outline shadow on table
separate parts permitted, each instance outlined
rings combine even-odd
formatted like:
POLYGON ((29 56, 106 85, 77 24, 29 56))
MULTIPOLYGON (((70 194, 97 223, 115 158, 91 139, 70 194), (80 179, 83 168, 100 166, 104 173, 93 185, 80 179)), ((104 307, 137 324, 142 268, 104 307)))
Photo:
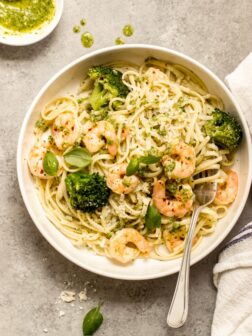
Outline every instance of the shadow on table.
POLYGON ((25 46, 12 46, 1 44, 0 45, 0 61, 3 60, 31 60, 36 59, 39 54, 45 49, 48 49, 51 44, 55 44, 55 41, 59 38, 56 36, 60 33, 58 32, 57 34, 57 30, 55 30, 48 36, 44 39, 34 44, 25 46))
POLYGON ((190 304, 188 320, 185 326, 178 330, 169 328, 166 326, 166 317, 176 283, 177 275, 173 275, 159 279, 144 281, 124 281, 111 279, 96 275, 84 270, 67 260, 49 245, 46 240, 42 237, 33 224, 25 208, 24 209, 23 227, 19 234, 23 235, 23 240, 27 243, 29 252, 34 254, 34 258, 39 261, 43 272, 45 276, 50 278, 50 283, 55 283, 55 288, 61 286, 64 291, 64 283, 70 283, 72 288, 78 292, 87 286, 87 293, 94 306, 98 302, 104 302, 103 310, 106 315, 106 308, 110 316, 110 323, 116 327, 119 320, 124 319, 120 314, 134 310, 137 314, 137 320, 143 319, 144 323, 155 323, 151 321, 153 314, 157 317, 159 325, 164 331, 168 328, 171 336, 176 335, 176 336, 185 335, 189 331, 194 333, 200 335, 203 330, 209 330, 210 335, 211 322, 214 309, 216 292, 212 283, 212 270, 214 265, 217 261, 219 252, 227 241, 238 231, 241 226, 247 223, 249 219, 248 210, 252 200, 252 193, 250 193, 249 199, 245 208, 236 226, 222 244, 218 247, 209 255, 191 268, 190 287, 190 304), (120 305, 120 312, 117 311, 120 305))

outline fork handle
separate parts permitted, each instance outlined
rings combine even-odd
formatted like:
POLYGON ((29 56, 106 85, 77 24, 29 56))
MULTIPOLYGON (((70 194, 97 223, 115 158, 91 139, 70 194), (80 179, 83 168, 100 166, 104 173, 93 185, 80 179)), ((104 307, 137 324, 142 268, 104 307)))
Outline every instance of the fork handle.
POLYGON ((170 327, 174 328, 178 328, 182 326, 185 322, 187 318, 188 313, 189 291, 189 282, 190 260, 191 250, 193 237, 197 221, 199 214, 202 209, 202 207, 197 204, 195 204, 187 237, 186 238, 184 251, 180 270, 175 290, 168 314, 167 319, 167 323, 170 327))

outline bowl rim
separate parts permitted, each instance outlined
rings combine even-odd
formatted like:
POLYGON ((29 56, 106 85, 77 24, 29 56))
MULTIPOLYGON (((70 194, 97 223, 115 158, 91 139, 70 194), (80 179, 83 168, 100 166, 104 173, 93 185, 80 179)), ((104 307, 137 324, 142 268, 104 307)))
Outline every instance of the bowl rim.
POLYGON ((13 35, 4 35, 0 33, 0 44, 11 46, 18 47, 26 46, 34 44, 44 39, 53 32, 53 31, 57 26, 62 16, 64 5, 64 0, 55 0, 55 6, 56 8, 55 13, 51 21, 46 25, 47 29, 43 32, 43 27, 41 28, 43 33, 34 35, 36 31, 39 31, 39 29, 31 33, 26 33, 19 35, 14 35, 15 39, 12 40, 13 35))
POLYGON ((227 236, 236 223, 245 206, 248 197, 252 179, 252 145, 250 139, 250 135, 247 123, 239 105, 234 97, 222 80, 210 70, 202 64, 190 57, 180 52, 163 47, 147 44, 126 44, 128 45, 106 47, 86 54, 76 59, 65 66, 49 79, 43 86, 33 100, 28 110, 25 115, 18 138, 17 153, 17 173, 19 185, 22 197, 29 214, 37 228, 44 237, 59 253, 72 262, 82 268, 96 274, 111 278, 123 280, 146 280, 159 278, 179 272, 175 271, 170 272, 168 267, 164 271, 145 276, 143 275, 132 275, 114 274, 113 272, 101 270, 97 270, 94 266, 85 266, 76 258, 72 256, 53 240, 53 239, 43 228, 30 205, 25 190, 24 183, 22 177, 22 156, 21 158, 23 140, 29 119, 36 105, 43 94, 53 82, 65 72, 77 64, 82 62, 97 55, 112 52, 119 49, 123 50, 134 49, 149 49, 150 53, 153 50, 164 52, 177 57, 187 60, 205 72, 219 84, 232 102, 236 109, 244 129, 244 139, 246 139, 248 150, 248 169, 247 182, 241 201, 233 218, 233 225, 231 225, 221 234, 217 238, 202 254, 191 259, 191 266, 203 259, 215 249, 227 236))

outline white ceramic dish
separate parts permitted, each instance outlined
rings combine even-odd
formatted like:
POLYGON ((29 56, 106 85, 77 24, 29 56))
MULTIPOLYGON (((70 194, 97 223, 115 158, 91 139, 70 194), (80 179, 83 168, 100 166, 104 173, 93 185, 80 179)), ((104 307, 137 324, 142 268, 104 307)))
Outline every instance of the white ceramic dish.
POLYGON ((243 127, 244 138, 236 157, 235 168, 239 175, 239 189, 237 198, 230 208, 226 217, 219 222, 214 233, 203 239, 202 243, 192 253, 191 263, 194 264, 203 258, 216 248, 227 235, 235 224, 244 207, 250 188, 252 167, 250 135, 245 120, 239 107, 231 94, 221 80, 205 67, 189 57, 174 51, 159 47, 147 45, 125 45, 118 47, 113 47, 102 49, 81 57, 65 67, 59 72, 43 87, 35 98, 24 120, 19 138, 17 156, 17 169, 20 188, 26 206, 35 224, 42 234, 54 248, 67 258, 81 267, 98 274, 114 278, 130 280, 139 280, 157 278, 177 272, 180 266, 180 259, 168 261, 144 260, 139 259, 127 266, 119 265, 104 257, 98 256, 87 250, 75 248, 67 238, 62 235, 46 217, 40 203, 34 183, 28 169, 26 160, 32 141, 34 124, 38 117, 40 109, 50 100, 61 93, 69 93, 75 91, 90 65, 100 64, 116 60, 125 60, 140 63, 147 57, 151 56, 171 62, 183 65, 195 72, 206 84, 210 92, 221 97, 227 110, 238 118, 243 127))
POLYGON ((49 35, 55 28, 58 24, 62 15, 64 1, 62 0, 55 0, 55 4, 56 8, 55 14, 52 20, 47 24, 47 23, 41 27, 41 28, 30 33, 20 34, 18 35, 4 34, 2 29, 0 29, 0 43, 12 46, 21 46, 30 45, 42 40, 43 39, 49 35))

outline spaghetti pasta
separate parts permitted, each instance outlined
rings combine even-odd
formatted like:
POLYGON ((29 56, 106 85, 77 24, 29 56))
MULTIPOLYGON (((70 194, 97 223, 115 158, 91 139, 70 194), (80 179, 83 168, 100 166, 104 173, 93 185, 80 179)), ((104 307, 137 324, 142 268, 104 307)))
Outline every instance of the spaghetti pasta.
MULTIPOLYGON (((56 98, 47 104, 41 113, 41 117, 48 127, 47 131, 35 128, 35 145, 51 151, 55 154, 59 162, 59 168, 56 175, 43 178, 34 174, 41 202, 47 217, 78 248, 87 247, 95 253, 114 258, 111 254, 110 242, 117 232, 124 228, 134 228, 151 244, 152 248, 148 255, 140 253, 131 245, 134 257, 146 257, 161 260, 167 260, 180 256, 184 247, 184 241, 191 218, 191 206, 182 217, 175 214, 171 217, 162 215, 161 226, 149 231, 145 224, 145 217, 149 204, 153 202, 152 198, 153 187, 156 182, 161 180, 171 183, 169 174, 167 175, 161 161, 149 164, 140 164, 137 174, 129 182, 128 187, 122 180, 120 168, 115 172, 116 167, 127 166, 132 159, 149 155, 160 157, 171 154, 171 149, 182 142, 195 152, 195 166, 189 176, 179 178, 175 182, 192 189, 197 183, 216 181, 223 184, 226 177, 223 167, 232 165, 233 158, 228 150, 218 148, 204 132, 204 123, 211 119, 211 113, 215 107, 223 109, 222 101, 208 92, 204 83, 191 71, 179 65, 169 64, 159 60, 148 59, 143 65, 139 66, 118 62, 107 65, 122 72, 122 80, 129 90, 126 98, 117 97, 110 100, 105 115, 98 111, 90 109, 89 99, 93 88, 91 78, 85 78, 76 94, 56 98), (105 177, 111 190, 107 204, 93 212, 85 212, 75 209, 71 204, 65 183, 67 174, 83 170, 89 173, 99 173, 105 177), (72 167, 65 162, 64 155, 77 145, 84 147, 87 140, 92 158, 91 164, 84 168, 72 167), (93 132, 98 122, 103 119, 112 126, 108 129, 105 125, 96 135, 95 150, 93 141, 94 133, 87 137, 88 132, 93 132), (116 151, 110 150, 108 139, 113 131, 116 145, 116 151), (217 172, 209 177, 205 177, 204 171, 213 169, 217 172), (60 125, 54 121, 63 115, 60 125), (55 132, 60 135, 55 142, 55 132)), ((199 217, 195 233, 194 248, 199 245, 203 237, 214 232, 217 221, 226 215, 227 206, 211 204, 203 210, 199 217)), ((33 163, 29 160, 30 169, 33 163)), ((173 160, 180 160, 176 156, 173 160)))

